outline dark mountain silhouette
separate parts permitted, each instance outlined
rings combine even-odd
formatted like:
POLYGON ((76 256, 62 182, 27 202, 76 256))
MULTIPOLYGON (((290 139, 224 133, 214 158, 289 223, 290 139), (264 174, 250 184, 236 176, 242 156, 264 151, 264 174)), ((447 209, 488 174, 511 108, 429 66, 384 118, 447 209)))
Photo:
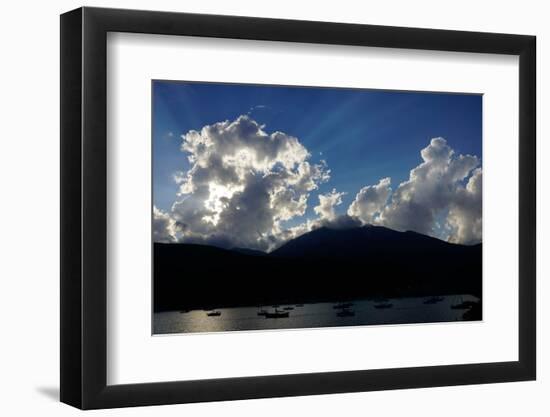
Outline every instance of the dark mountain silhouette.
POLYGON ((459 251, 467 246, 453 244, 431 237, 410 231, 400 232, 385 227, 368 225, 362 227, 340 230, 323 227, 312 231, 288 242, 271 254, 272 256, 285 257, 293 257, 323 258, 328 256, 346 259, 376 255, 391 258, 398 256, 407 256, 412 253, 419 254, 428 251, 430 256, 435 253, 452 252, 459 251))
POLYGON ((343 230, 319 228, 290 241, 269 254, 242 248, 230 250, 210 246, 187 244, 154 244, 154 311, 185 309, 332 301, 374 297, 425 296, 452 294, 470 294, 481 297, 482 268, 482 244, 471 246, 453 244, 414 232, 399 232, 380 226, 366 226, 343 230))

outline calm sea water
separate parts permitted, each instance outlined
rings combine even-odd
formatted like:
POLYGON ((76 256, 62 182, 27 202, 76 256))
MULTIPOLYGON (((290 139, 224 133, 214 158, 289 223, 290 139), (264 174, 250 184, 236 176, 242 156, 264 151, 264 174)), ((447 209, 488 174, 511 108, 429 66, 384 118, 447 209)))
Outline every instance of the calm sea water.
MULTIPOLYGON (((153 334, 209 332, 249 330, 284 329, 312 328, 342 326, 422 323, 439 322, 462 321, 464 313, 468 310, 450 308, 464 301, 479 301, 478 298, 468 295, 452 295, 443 297, 443 299, 434 303, 425 303, 430 297, 416 297, 381 300, 356 300, 347 310, 354 312, 354 316, 340 317, 336 314, 343 310, 334 308, 336 303, 317 303, 298 306, 294 304, 284 305, 277 307, 279 311, 288 311, 290 317, 284 318, 268 318, 258 315, 259 308, 255 307, 225 308, 217 309, 222 315, 212 317, 207 315, 207 311, 200 310, 165 312, 155 313, 153 321, 153 334), (387 308, 375 308, 381 304, 392 304, 387 308)), ((261 307, 270 312, 276 309, 271 306, 261 307)))

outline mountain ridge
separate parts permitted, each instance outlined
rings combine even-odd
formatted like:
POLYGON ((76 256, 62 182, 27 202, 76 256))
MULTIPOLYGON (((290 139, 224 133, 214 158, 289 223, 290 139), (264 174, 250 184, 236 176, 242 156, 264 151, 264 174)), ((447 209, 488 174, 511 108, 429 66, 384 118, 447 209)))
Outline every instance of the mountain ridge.
MULTIPOLYGON (((444 247, 454 246, 467 247, 476 246, 474 245, 465 245, 448 242, 431 236, 412 231, 398 231, 382 226, 367 225, 359 227, 344 229, 335 229, 327 227, 321 227, 299 236, 287 242, 270 253, 279 256, 286 256, 290 255, 291 248, 299 246, 305 241, 306 246, 312 246, 312 239, 317 247, 322 244, 327 245, 334 249, 335 244, 341 245, 343 242, 348 249, 358 249, 354 244, 361 243, 360 238, 364 240, 368 239, 379 245, 384 244, 384 249, 389 250, 387 244, 394 244, 400 240, 401 242, 413 239, 417 239, 433 247, 439 246, 444 247), (349 243, 354 245, 350 247, 349 243)), ((370 249, 376 249, 376 247, 370 247, 370 249)), ((395 246, 391 249, 395 250, 395 246)))
POLYGON ((481 295, 482 244, 468 246, 448 242, 415 232, 400 232, 381 226, 365 226, 351 229, 319 228, 293 239, 270 253, 264 253, 244 248, 224 249, 206 245, 179 243, 154 243, 154 302, 156 311, 176 309, 289 303, 339 300, 365 297, 458 294, 481 295))

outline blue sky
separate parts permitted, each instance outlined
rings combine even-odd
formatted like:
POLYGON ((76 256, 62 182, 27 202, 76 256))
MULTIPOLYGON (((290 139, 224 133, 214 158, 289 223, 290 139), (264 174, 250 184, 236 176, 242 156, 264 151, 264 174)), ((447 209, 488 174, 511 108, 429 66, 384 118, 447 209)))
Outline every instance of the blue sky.
MULTIPOLYGON (((159 209, 170 210, 178 187, 173 180, 174 171, 185 171, 191 167, 185 154, 180 151, 181 135, 193 129, 200 130, 203 126, 226 120, 233 120, 244 113, 265 126, 265 132, 281 131, 298 138, 311 154, 311 162, 326 161, 331 171, 331 180, 319 186, 318 193, 326 193, 333 188, 346 193, 337 211, 345 211, 361 187, 367 184, 376 184, 381 177, 391 177, 394 187, 408 178, 410 170, 421 162, 420 150, 428 145, 431 138, 444 137, 457 154, 471 154, 482 158, 482 96, 478 95, 333 88, 322 88, 160 81, 153 81, 153 149, 154 167, 153 171, 154 203, 159 209)), ((305 217, 312 217, 312 208, 317 199, 313 192, 305 217)))

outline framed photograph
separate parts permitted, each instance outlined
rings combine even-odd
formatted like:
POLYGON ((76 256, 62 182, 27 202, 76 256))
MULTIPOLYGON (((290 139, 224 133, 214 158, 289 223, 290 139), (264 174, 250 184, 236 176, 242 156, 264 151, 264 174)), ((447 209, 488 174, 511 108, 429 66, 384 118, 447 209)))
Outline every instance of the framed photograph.
POLYGON ((85 409, 533 380, 536 374, 535 259, 535 37, 527 36, 257 18, 91 8, 81 8, 61 15, 61 401, 85 409))

